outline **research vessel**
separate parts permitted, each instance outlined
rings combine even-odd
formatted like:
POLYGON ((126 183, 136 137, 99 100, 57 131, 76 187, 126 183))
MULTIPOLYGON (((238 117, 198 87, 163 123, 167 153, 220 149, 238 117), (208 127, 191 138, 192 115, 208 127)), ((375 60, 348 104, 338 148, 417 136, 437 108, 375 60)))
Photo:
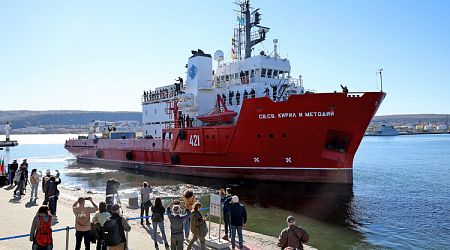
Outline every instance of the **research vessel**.
POLYGON ((223 52, 219 50, 212 55, 198 49, 193 51, 186 66, 186 82, 180 76, 175 83, 144 92, 142 96, 142 136, 136 136, 132 133, 124 133, 118 136, 114 128, 108 127, 106 135, 98 138, 92 130, 88 138, 67 140, 64 147, 81 161, 110 163, 114 166, 166 173, 214 178, 237 178, 268 181, 346 183, 353 183, 353 159, 369 123, 385 97, 385 92, 349 92, 345 86, 341 92, 319 93, 306 90, 301 79, 292 77, 290 61, 280 56, 277 50, 278 42, 275 38, 273 52, 262 51, 254 55, 253 49, 255 45, 265 40, 270 28, 260 25, 261 19, 260 9, 251 9, 249 1, 241 1, 233 36, 230 62, 225 62, 223 52))

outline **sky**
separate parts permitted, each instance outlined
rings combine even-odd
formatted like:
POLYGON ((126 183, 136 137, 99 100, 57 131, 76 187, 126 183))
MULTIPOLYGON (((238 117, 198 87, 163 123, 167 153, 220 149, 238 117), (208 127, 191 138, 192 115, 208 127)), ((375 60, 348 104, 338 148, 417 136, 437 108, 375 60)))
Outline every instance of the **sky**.
MULTIPOLYGON (((137 0, 17 1, 0 0, 0 110, 60 110, 141 111, 140 99, 144 90, 174 83, 175 78, 186 75, 184 66, 192 50, 200 49, 212 54, 217 50, 223 50, 227 59, 231 58, 231 40, 236 20, 237 7, 232 0, 160 1, 137 0)), ((321 92, 340 91, 339 84, 347 85, 350 91, 380 91, 379 80, 376 73, 378 69, 383 68, 383 91, 387 92, 386 98, 378 111, 377 115, 401 114, 450 113, 450 1, 388 0, 371 1, 367 0, 317 1, 294 0, 290 1, 253 0, 251 5, 261 9, 262 19, 261 25, 271 28, 266 41, 254 48, 255 53, 264 50, 269 53, 273 51, 273 39, 278 38, 280 56, 290 59, 292 76, 303 75, 305 88, 321 92)))

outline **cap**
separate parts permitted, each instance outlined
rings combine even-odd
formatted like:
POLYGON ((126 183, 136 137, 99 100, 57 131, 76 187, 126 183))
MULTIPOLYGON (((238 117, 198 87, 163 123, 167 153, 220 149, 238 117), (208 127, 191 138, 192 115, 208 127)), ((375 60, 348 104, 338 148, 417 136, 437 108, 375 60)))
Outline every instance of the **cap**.
POLYGON ((286 222, 289 223, 295 223, 295 218, 294 217, 290 215, 289 217, 288 215, 286 222))
POLYGON ((50 169, 47 169, 46 172, 46 174, 50 174, 50 169))
POLYGON ((111 207, 111 211, 114 211, 112 212, 117 211, 120 209, 120 205, 119 204, 115 204, 111 207))
POLYGON ((232 195, 232 202, 234 203, 238 203, 239 201, 239 200, 238 196, 234 195, 233 197, 232 195))

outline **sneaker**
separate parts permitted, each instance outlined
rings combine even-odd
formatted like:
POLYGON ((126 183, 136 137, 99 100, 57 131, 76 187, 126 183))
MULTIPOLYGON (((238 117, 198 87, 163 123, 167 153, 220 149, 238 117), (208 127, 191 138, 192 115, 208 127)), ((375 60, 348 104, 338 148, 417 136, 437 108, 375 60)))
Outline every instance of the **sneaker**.
POLYGON ((222 237, 223 240, 228 241, 229 241, 229 239, 227 235, 226 235, 222 237))
POLYGON ((170 247, 168 243, 169 242, 165 242, 165 247, 168 248, 170 247))
POLYGON ((155 248, 158 249, 159 249, 158 244, 159 243, 155 242, 155 248))

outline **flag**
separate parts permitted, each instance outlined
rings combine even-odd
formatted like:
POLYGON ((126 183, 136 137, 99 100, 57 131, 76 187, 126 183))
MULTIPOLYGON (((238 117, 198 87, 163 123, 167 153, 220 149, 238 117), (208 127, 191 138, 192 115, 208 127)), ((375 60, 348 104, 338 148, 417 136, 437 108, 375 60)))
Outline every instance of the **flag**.
POLYGON ((232 42, 231 57, 232 61, 234 61, 235 57, 235 53, 234 49, 235 45, 235 39, 233 35, 232 42))
POLYGON ((5 173, 4 163, 4 159, 3 157, 0 161, 0 175, 4 175, 5 173))

